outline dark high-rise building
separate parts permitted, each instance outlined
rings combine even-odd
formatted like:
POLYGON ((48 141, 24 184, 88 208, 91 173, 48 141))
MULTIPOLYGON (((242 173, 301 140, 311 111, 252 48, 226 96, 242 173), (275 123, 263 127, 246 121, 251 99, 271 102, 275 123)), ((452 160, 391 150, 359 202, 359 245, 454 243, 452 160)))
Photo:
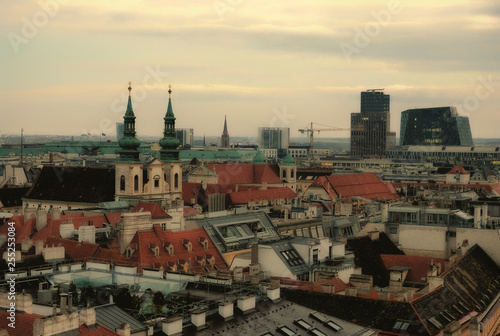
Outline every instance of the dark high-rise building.
POLYGON ((361 100, 360 113, 390 113, 390 95, 385 95, 382 91, 376 90, 369 90, 361 93, 361 100))
POLYGON ((393 141, 387 139, 395 138, 395 134, 390 132, 390 96, 378 90, 369 90, 365 92, 361 92, 361 113, 351 113, 351 155, 356 156, 385 156, 385 151, 393 141))
POLYGON ((434 145, 439 146, 471 146, 473 143, 468 116, 459 116, 455 107, 435 107, 433 108, 410 109, 402 112, 401 116, 400 145, 421 145, 430 146, 434 145))
POLYGON ((227 119, 225 116, 224 127, 223 132, 221 138, 221 148, 229 148, 230 146, 230 141, 227 126, 227 119))

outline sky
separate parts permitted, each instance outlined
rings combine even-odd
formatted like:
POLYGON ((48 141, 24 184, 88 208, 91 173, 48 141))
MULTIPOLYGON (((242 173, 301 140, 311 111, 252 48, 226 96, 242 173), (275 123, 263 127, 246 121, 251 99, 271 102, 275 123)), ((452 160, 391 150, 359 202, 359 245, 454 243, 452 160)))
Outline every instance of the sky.
POLYGON ((315 122, 314 128, 325 129, 318 137, 349 137, 349 132, 330 129, 350 127, 350 114, 360 110, 360 92, 369 89, 382 89, 391 96, 391 130, 399 134, 401 111, 416 107, 457 106, 459 113, 469 117, 473 138, 499 138, 500 76, 500 4, 489 0, 339 1, 190 0, 186 1, 128 0, 0 0, 0 97, 1 105, 0 134, 18 134, 23 127, 25 134, 77 135, 84 134, 115 136, 115 124, 122 121, 126 106, 128 81, 132 82, 132 97, 138 135, 162 137, 163 122, 168 100, 168 85, 172 86, 172 100, 177 128, 193 128, 195 136, 221 135, 226 115, 230 136, 257 136, 257 127, 290 127, 292 138, 300 135, 298 131, 315 122))

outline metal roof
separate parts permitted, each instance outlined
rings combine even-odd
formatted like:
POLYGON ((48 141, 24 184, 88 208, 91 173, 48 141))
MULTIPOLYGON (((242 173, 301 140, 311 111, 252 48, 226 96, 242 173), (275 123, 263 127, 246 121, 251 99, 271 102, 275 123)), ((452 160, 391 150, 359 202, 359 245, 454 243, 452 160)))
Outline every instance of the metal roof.
POLYGON ((95 307, 96 317, 96 322, 107 327, 112 330, 116 330, 118 327, 124 323, 128 323, 130 327, 131 334, 145 330, 149 329, 140 322, 129 315, 119 307, 112 303, 113 304, 107 304, 95 307))

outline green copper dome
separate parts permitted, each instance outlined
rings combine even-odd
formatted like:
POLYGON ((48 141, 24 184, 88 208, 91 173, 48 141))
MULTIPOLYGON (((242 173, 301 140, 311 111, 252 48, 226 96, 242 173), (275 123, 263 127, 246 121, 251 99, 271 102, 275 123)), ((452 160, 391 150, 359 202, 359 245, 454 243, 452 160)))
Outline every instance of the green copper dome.
POLYGON ((164 137, 159 141, 159 145, 164 149, 175 149, 179 147, 180 146, 180 142, 177 138, 169 137, 164 137))
POLYGON ((281 163, 283 164, 281 165, 295 165, 295 161, 294 160, 291 156, 290 153, 286 153, 288 154, 283 158, 281 163))
POLYGON ((266 158, 262 153, 261 151, 257 151, 257 152, 253 159, 253 163, 256 164, 265 164, 266 162, 266 158))

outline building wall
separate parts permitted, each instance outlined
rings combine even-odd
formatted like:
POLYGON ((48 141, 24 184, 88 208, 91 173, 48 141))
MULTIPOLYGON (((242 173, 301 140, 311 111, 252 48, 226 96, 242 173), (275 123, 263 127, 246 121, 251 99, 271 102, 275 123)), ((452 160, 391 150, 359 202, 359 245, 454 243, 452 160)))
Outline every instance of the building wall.
POLYGON ((289 147, 290 139, 290 129, 287 127, 258 127, 258 142, 259 148, 287 149, 289 147))
POLYGON ((500 233, 496 230, 475 229, 469 228, 457 228, 456 231, 456 243, 462 245, 465 240, 467 240, 469 246, 473 246, 475 243, 479 244, 484 251, 500 266, 500 233))
POLYGON ((398 228, 398 241, 405 253, 417 255, 443 258, 447 257, 446 250, 447 245, 446 242, 446 237, 447 227, 440 227, 416 225, 404 225, 400 224, 398 228))

